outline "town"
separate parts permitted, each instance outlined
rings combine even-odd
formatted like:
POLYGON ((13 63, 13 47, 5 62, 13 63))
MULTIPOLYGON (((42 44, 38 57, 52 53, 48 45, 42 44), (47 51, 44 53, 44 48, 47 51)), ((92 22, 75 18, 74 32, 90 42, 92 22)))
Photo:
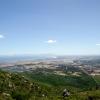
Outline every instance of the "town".
POLYGON ((2 70, 6 70, 14 72, 19 72, 40 70, 41 68, 41 71, 46 71, 53 72, 55 74, 62 75, 66 75, 69 73, 73 75, 79 76, 81 73, 82 72, 87 73, 85 74, 93 76, 98 75, 100 75, 100 59, 98 58, 89 59, 90 57, 89 58, 85 57, 56 57, 54 58, 44 59, 32 61, 28 60, 29 61, 20 61, 12 63, 3 63, 5 64, 1 63, 0 66, 0 67, 2 70), (73 69, 72 71, 69 69, 73 69), (67 74, 66 73, 67 71, 67 74))

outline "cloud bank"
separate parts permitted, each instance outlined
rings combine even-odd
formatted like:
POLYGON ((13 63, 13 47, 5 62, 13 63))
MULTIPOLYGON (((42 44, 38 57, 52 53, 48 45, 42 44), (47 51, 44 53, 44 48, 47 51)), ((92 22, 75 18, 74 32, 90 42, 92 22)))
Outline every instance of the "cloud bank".
POLYGON ((46 41, 46 43, 52 44, 58 42, 55 40, 51 40, 53 39, 46 41))
POLYGON ((4 37, 4 36, 0 34, 0 39, 3 39, 4 37))
POLYGON ((97 43, 99 44, 95 44, 98 46, 100 46, 100 43, 97 43))

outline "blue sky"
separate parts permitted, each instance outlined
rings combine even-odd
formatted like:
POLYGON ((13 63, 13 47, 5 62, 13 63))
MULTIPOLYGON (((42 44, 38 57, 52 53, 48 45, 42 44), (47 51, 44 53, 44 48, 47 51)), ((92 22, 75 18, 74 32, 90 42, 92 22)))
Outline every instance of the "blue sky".
POLYGON ((84 55, 87 54, 91 55, 96 54, 100 54, 100 0, 0 0, 0 51, 0 55, 25 54, 57 54, 61 55, 66 54, 70 55, 74 54, 75 55, 80 54, 84 55))

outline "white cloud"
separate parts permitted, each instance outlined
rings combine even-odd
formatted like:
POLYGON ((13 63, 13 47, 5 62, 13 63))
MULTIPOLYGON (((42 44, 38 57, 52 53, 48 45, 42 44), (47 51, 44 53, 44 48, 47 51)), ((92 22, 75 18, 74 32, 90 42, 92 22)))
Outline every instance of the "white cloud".
POLYGON ((95 44, 98 46, 100 46, 100 43, 97 43, 99 44, 95 44))
POLYGON ((47 41, 46 42, 46 43, 50 43, 50 44, 58 42, 55 40, 49 40, 47 41))
POLYGON ((4 36, 0 34, 0 39, 3 39, 4 37, 4 36))

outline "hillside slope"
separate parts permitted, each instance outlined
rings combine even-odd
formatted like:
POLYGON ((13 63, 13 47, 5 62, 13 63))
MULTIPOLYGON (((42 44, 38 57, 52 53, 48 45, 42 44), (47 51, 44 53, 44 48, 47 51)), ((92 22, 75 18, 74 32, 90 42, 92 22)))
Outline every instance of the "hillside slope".
POLYGON ((63 92, 63 88, 64 90, 65 86, 63 87, 64 86, 52 86, 44 83, 44 84, 40 82, 37 82, 27 78, 27 77, 17 73, 12 73, 8 72, 0 71, 0 100, 100 100, 100 90, 87 91, 79 92, 75 91, 78 89, 75 87, 70 87, 72 86, 68 87, 66 86, 66 88, 70 89, 70 96, 68 97, 63 98, 62 94, 63 92))

